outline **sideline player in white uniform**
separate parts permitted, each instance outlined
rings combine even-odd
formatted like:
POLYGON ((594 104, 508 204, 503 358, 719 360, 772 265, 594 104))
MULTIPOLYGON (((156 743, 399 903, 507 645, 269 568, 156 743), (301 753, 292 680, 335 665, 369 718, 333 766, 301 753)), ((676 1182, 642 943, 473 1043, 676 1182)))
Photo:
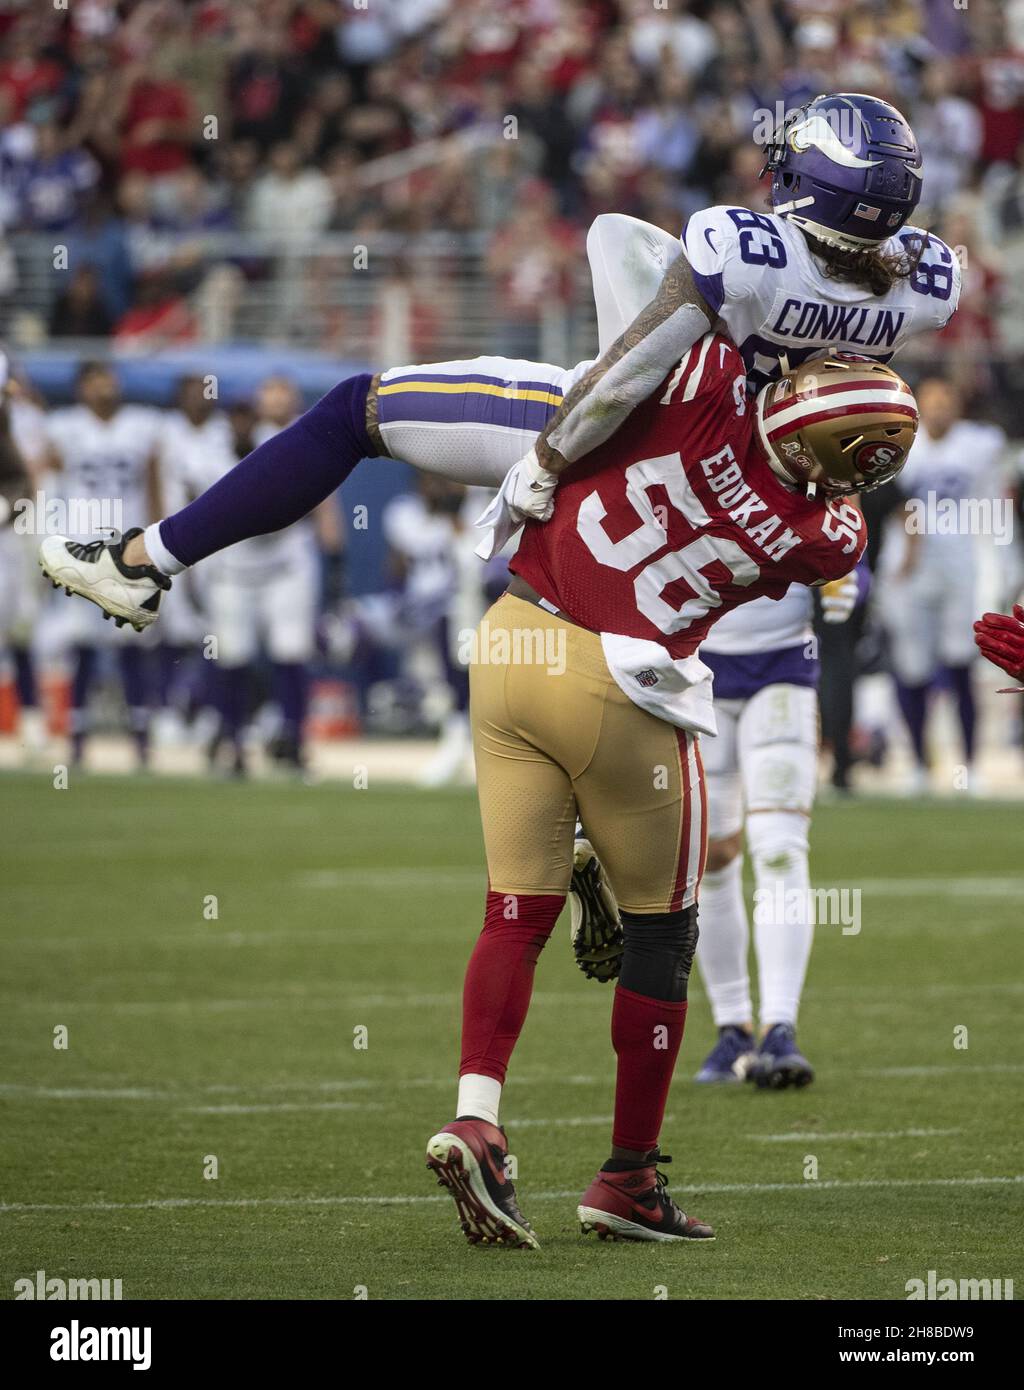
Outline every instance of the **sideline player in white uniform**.
POLYGON ((47 451, 45 414, 27 395, 11 372, 6 355, 0 351, 0 432, 7 441, 8 483, 0 500, 0 680, 16 680, 19 699, 19 737, 26 746, 38 749, 46 740, 38 703, 31 641, 42 604, 43 590, 34 557, 40 523, 35 509, 46 465, 47 451), (24 500, 28 508, 16 506, 24 500))
POLYGON ((997 425, 962 419, 962 402, 954 385, 933 377, 922 383, 918 394, 922 424, 898 487, 908 500, 906 516, 899 510, 887 525, 880 561, 880 616, 890 638, 890 659, 897 685, 898 700, 909 732, 915 763, 911 791, 924 792, 929 787, 929 760, 926 740, 927 702, 937 676, 944 671, 957 704, 970 791, 981 790, 974 770, 976 710, 970 675, 975 656, 973 622, 981 604, 979 585, 982 550, 1000 520, 993 508, 1001 504, 1009 511, 1007 480, 1000 466, 1006 450, 1006 436, 997 425))
MULTIPOLYGON (((709 799, 708 858, 700 894, 704 926, 697 955, 719 1037, 695 1078, 702 1084, 754 1080, 761 1087, 803 1086, 813 1080, 813 1069, 795 1042, 797 1014, 813 939, 809 865, 810 814, 816 792, 819 728, 817 689, 819 672, 810 589, 794 584, 780 602, 757 600, 723 617, 702 646, 701 657, 714 673, 718 736, 706 744, 703 754, 709 799), (754 1039, 749 958, 750 932, 742 878, 744 829, 755 880, 754 940, 759 980, 760 1047, 754 1039)), ((859 570, 824 587, 822 601, 825 621, 844 621, 852 612, 861 590, 859 570)))
MULTIPOLYGON (((232 435, 228 420, 211 393, 209 379, 193 374, 182 377, 177 384, 175 408, 163 414, 160 436, 161 479, 165 502, 170 500, 173 510, 182 506, 218 476, 213 459, 223 466, 232 435)), ((202 578, 199 583, 178 586, 161 604, 160 644, 157 650, 159 709, 154 719, 154 737, 157 742, 178 742, 185 733, 185 714, 200 698, 200 688, 210 674, 207 663, 201 659, 201 643, 209 628, 202 610, 202 578)))
MULTIPOLYGON (((107 364, 87 360, 79 368, 76 386, 79 404, 53 411, 46 421, 51 466, 60 473, 61 491, 71 530, 86 554, 94 554, 105 542, 91 539, 105 529, 121 530, 125 517, 159 514, 163 507, 158 460, 160 413, 147 407, 122 404, 117 376, 107 364)), ((74 604, 73 609, 60 608, 57 633, 51 632, 50 641, 74 654, 71 706, 72 760, 80 762, 89 729, 88 699, 101 649, 113 647, 117 652, 130 729, 141 766, 148 760, 151 702, 147 652, 103 620, 106 615, 74 604)))
MULTIPOLYGON (((252 536, 220 554, 207 575, 206 596, 211 634, 217 638, 217 663, 221 684, 220 712, 226 738, 234 745, 235 771, 242 771, 239 739, 244 716, 247 675, 262 648, 271 664, 273 696, 280 712, 280 729, 271 744, 271 755, 284 766, 300 770, 304 764, 303 735, 307 694, 307 669, 315 651, 315 631, 320 592, 320 574, 317 541, 324 551, 328 573, 337 572, 343 558, 340 513, 330 500, 317 507, 315 515, 272 535, 252 536)), ((257 417, 250 439, 228 436, 209 440, 209 447, 194 454, 198 467, 213 471, 192 476, 189 481, 198 492, 234 467, 245 453, 273 438, 298 416, 301 402, 293 382, 280 376, 265 379, 257 394, 257 417)))

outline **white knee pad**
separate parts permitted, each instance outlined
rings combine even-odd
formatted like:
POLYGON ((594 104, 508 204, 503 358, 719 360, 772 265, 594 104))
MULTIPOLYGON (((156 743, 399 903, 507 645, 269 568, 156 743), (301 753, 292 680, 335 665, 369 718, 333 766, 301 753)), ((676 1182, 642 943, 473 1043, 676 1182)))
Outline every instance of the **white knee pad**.
POLYGON ((750 814, 747 819, 747 844, 757 880, 760 885, 763 878, 789 878, 797 874, 806 879, 809 848, 807 816, 795 811, 764 811, 750 814))
POLYGON ((738 736, 738 760, 743 782, 744 798, 748 811, 769 814, 776 812, 808 811, 813 803, 817 779, 818 713, 817 695, 813 689, 777 683, 760 691, 747 704, 740 718, 738 736))

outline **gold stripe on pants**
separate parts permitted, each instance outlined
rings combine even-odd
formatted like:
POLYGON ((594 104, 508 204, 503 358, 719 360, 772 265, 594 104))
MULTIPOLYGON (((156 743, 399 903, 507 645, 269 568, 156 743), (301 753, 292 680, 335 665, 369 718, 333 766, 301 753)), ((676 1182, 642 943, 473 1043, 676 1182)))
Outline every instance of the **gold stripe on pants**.
POLYGON ((689 906, 695 899, 706 846, 706 809, 697 738, 637 707, 619 688, 609 672, 598 636, 508 593, 495 603, 479 625, 470 671, 471 713, 480 805, 491 889, 497 893, 565 894, 570 879, 576 814, 599 856, 621 908, 632 913, 661 913, 689 906))

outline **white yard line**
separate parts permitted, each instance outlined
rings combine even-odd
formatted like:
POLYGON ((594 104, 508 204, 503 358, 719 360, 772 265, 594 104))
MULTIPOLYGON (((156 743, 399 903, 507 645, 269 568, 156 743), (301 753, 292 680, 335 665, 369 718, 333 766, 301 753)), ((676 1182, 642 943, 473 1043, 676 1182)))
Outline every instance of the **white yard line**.
MULTIPOLYGON (((27 1214, 31 1213, 172 1210, 188 1208, 322 1207, 380 1205, 417 1205, 450 1201, 446 1195, 403 1195, 381 1196, 318 1196, 243 1198, 169 1198, 135 1202, 102 1201, 79 1203, 0 1203, 0 1213, 27 1214)), ((1024 1183, 1024 1175, 958 1178, 833 1180, 786 1183, 673 1185, 676 1193, 738 1195, 770 1193, 869 1189, 876 1190, 951 1187, 1011 1186, 1024 1183)), ((532 1202, 579 1199, 579 1189, 529 1194, 527 1201, 532 1202)))
MULTIPOLYGON (((387 1091, 454 1088, 451 1077, 391 1078, 390 1077, 242 1084, 183 1085, 179 1088, 141 1087, 52 1087, 0 1082, 0 1099, 54 1101, 151 1101, 183 1104, 202 1096, 231 1095, 250 1097, 271 1093, 336 1092, 376 1089, 387 1091)), ((1024 1063, 965 1064, 959 1065, 854 1069, 836 1068, 834 1074, 896 1079, 951 1075, 1017 1074, 1024 1070, 1024 1063)), ((542 1085, 587 1087, 611 1085, 611 1075, 564 1075, 552 1074, 516 1075, 513 1091, 542 1085)), ((546 1121, 512 1120, 511 1125, 548 1123, 546 1121)), ((959 1132, 935 1130, 934 1134, 959 1132)), ((894 1135, 911 1131, 892 1131, 894 1135)))
POLYGON ((750 1134, 745 1136, 748 1140, 764 1143, 773 1143, 827 1141, 886 1140, 908 1138, 919 1138, 949 1136, 962 1133, 962 1129, 954 1128, 941 1129, 929 1128, 910 1128, 901 1130, 879 1131, 813 1132, 801 1132, 770 1134, 750 1134))

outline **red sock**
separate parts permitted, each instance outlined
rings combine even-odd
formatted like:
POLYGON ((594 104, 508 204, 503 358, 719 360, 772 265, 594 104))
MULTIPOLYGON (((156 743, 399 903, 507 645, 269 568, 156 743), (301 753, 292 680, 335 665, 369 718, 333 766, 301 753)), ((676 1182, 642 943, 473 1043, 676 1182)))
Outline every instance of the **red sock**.
POLYGON ((667 1097, 684 1031, 687 1003, 664 1001, 638 994, 620 985, 616 987, 612 1017, 612 1043, 618 1059, 612 1145, 645 1153, 655 1147, 659 1138, 667 1097))
POLYGON ((464 981, 461 1074, 476 1073, 504 1082, 508 1062, 523 1025, 529 1005, 536 963, 565 901, 564 895, 499 894, 488 890, 484 926, 473 951, 464 981))

